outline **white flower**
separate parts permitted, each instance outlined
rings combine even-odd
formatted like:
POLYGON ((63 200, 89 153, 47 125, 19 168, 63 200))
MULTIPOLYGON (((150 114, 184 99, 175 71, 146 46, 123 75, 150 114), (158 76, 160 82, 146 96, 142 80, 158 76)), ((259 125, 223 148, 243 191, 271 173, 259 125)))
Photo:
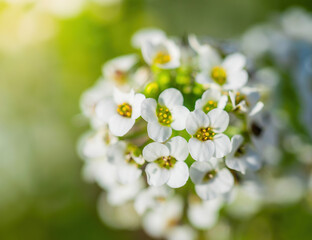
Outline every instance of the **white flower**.
POLYGON ((215 108, 224 109, 226 105, 228 100, 228 96, 224 95, 221 94, 220 90, 214 88, 210 88, 204 92, 201 98, 196 101, 195 105, 195 109, 200 109, 207 113, 211 110, 215 108))
POLYGON ((194 42, 195 48, 199 55, 199 60, 200 72, 197 74, 196 79, 197 82, 203 84, 216 84, 220 86, 225 89, 238 89, 242 87, 247 83, 248 79, 248 75, 244 68, 246 64, 246 60, 245 56, 239 53, 230 54, 222 61, 220 56, 213 48, 208 45, 200 45, 194 42))
POLYGON ((98 117, 104 122, 109 123, 109 128, 113 135, 118 136, 122 136, 126 134, 133 126, 136 120, 141 114, 141 104, 145 97, 143 94, 137 94, 132 90, 128 93, 121 92, 116 88, 114 88, 114 98, 107 98, 100 101, 96 107, 96 113, 98 117))
POLYGON ((219 170, 214 167, 212 163, 206 162, 194 162, 190 169, 190 179, 194 182, 195 186, 195 190, 199 197, 205 200, 209 200, 214 199, 223 195, 229 192, 232 188, 234 184, 234 179, 232 175, 228 169, 224 168, 219 170))
POLYGON ((146 146, 143 150, 143 156, 145 160, 150 163, 146 167, 145 172, 146 170, 148 184, 154 186, 162 186, 164 183, 173 188, 178 188, 183 186, 187 182, 189 175, 189 170, 187 164, 184 162, 188 155, 187 143, 185 139, 179 136, 177 136, 169 140, 167 143, 163 144, 156 142, 151 143, 146 146))
POLYGON ((194 197, 190 198, 187 213, 188 218, 191 224, 195 227, 199 229, 205 230, 214 226, 217 222, 219 215, 219 211, 222 206, 223 202, 221 198, 217 198, 206 201, 203 201, 199 199, 195 199, 199 197, 192 196, 194 197))
POLYGON ((246 88, 243 88, 239 91, 229 91, 229 94, 231 102, 233 106, 233 110, 236 111, 236 110, 240 110, 241 112, 248 113, 249 116, 253 116, 260 112, 263 109, 264 105, 260 100, 259 102, 260 96, 260 95, 258 91, 254 89, 245 87, 246 88))
POLYGON ((102 78, 100 78, 96 83, 96 84, 87 90, 83 93, 80 99, 80 107, 84 116, 86 116, 91 122, 91 126, 94 128, 98 128, 103 126, 103 122, 99 119, 97 117, 95 111, 96 106, 100 100, 101 100, 107 97, 111 97, 112 95, 113 84, 111 82, 107 81, 106 81, 102 78))
POLYGON ((142 224, 143 222, 143 227, 147 234, 155 238, 165 237, 178 223, 182 217, 183 209, 183 201, 180 196, 175 196, 175 197, 167 200, 162 206, 151 211, 147 212, 143 219, 142 224))
POLYGON ((232 137, 231 142, 232 148, 231 152, 227 155, 225 162, 227 166, 231 169, 238 171, 244 174, 245 174, 246 170, 248 169, 254 171, 258 170, 261 166, 261 161, 260 157, 249 145, 245 144, 244 143, 244 138, 240 135, 236 135, 232 137))
POLYGON ((172 132, 172 128, 176 130, 181 130, 185 129, 185 124, 188 113, 189 115, 189 110, 183 106, 183 97, 181 93, 177 89, 171 88, 162 92, 159 97, 157 103, 155 99, 149 98, 145 99, 142 103, 141 112, 142 118, 148 122, 147 129, 149 137, 155 141, 162 142, 166 141, 171 136, 172 132))
POLYGON ((141 155, 135 153, 136 147, 131 145, 127 145, 125 141, 120 141, 108 147, 107 152, 107 157, 109 161, 116 165, 117 169, 117 173, 118 181, 122 184, 128 184, 133 182, 137 180, 141 176, 142 172, 140 166, 144 164, 144 160, 141 155))
POLYGON ((108 162, 107 158, 103 157, 101 158, 91 159, 86 162, 83 168, 82 174, 84 179, 89 182, 96 182, 99 186, 105 190, 108 190, 112 188, 118 184, 117 179, 117 169, 115 165, 109 162, 108 162))
POLYGON ((142 54, 145 61, 150 65, 154 65, 160 68, 167 69, 171 69, 176 68, 180 66, 180 50, 178 46, 171 40, 167 39, 162 39, 158 41, 145 41, 142 47, 142 54))
POLYGON ((229 122, 229 115, 224 110, 218 109, 214 109, 206 114, 201 110, 196 110, 190 113, 186 121, 186 129, 189 134, 193 136, 189 141, 188 145, 191 156, 197 161, 209 161, 212 156, 214 156, 217 158, 221 158, 230 152, 231 148, 230 138, 221 132, 225 131, 228 126, 229 122))
POLYGON ((139 215, 143 215, 146 211, 150 209, 154 209, 160 206, 165 202, 168 197, 172 195, 172 189, 164 185, 160 187, 153 187, 151 186, 146 189, 142 190, 136 198, 134 204, 135 209, 139 215))
POLYGON ((140 178, 136 180, 136 181, 129 184, 117 184, 107 190, 107 200, 110 205, 114 206, 121 205, 129 201, 132 201, 145 186, 144 179, 140 178))
POLYGON ((158 29, 151 28, 147 28, 138 31, 134 34, 131 40, 132 44, 133 47, 138 48, 142 48, 145 42, 155 41, 156 43, 166 39, 166 35, 162 30, 158 29))
POLYGON ((108 145, 117 141, 116 137, 110 135, 109 130, 105 127, 103 127, 94 132, 93 131, 84 135, 79 142, 78 147, 78 151, 81 157, 84 159, 96 158, 105 157, 106 155, 108 145))
POLYGON ((107 195, 106 193, 102 193, 99 198, 98 200, 97 207, 100 218, 107 225, 117 229, 121 229, 134 230, 139 228, 140 226, 140 217, 136 212, 133 207, 133 203, 131 202, 127 202, 123 204, 115 206, 112 206, 107 200, 107 195))
POLYGON ((127 55, 115 58, 109 61, 103 65, 102 70, 104 78, 114 83, 114 85, 119 87, 124 86, 128 83, 130 79, 129 75, 131 70, 138 61, 138 56, 134 54, 129 54, 131 55, 127 55))
POLYGON ((187 225, 183 225, 181 226, 176 226, 169 231, 166 235, 166 239, 169 240, 193 240, 197 239, 197 233, 194 229, 187 225))

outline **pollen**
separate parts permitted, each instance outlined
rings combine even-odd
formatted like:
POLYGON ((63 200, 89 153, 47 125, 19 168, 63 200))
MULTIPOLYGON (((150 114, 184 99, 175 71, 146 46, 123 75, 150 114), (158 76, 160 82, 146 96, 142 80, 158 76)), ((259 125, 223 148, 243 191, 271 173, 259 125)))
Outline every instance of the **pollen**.
POLYGON ((208 181, 214 178, 217 173, 216 170, 212 170, 208 172, 204 175, 203 180, 204 181, 208 181))
POLYGON ((170 62, 171 58, 171 57, 168 53, 161 51, 159 51, 155 56, 153 62, 155 64, 165 64, 169 62, 170 62))
POLYGON ((162 168, 164 168, 169 169, 173 167, 177 161, 174 157, 170 156, 165 156, 158 158, 158 159, 154 161, 162 168))
POLYGON ((213 109, 217 108, 217 102, 212 100, 210 100, 203 106, 203 110, 206 114, 207 113, 213 109))
POLYGON ((212 68, 211 73, 211 78, 218 84, 222 86, 226 82, 227 76, 226 72, 224 68, 219 66, 216 66, 212 68))
POLYGON ((194 136, 195 137, 201 141, 202 141, 212 140, 214 138, 215 134, 212 130, 212 129, 208 127, 209 128, 202 128, 198 129, 194 136))
POLYGON ((127 104, 129 103, 124 103, 119 105, 118 104, 117 110, 118 114, 124 117, 130 118, 132 114, 132 109, 131 105, 127 104))
POLYGON ((165 126, 168 126, 173 122, 171 113, 167 107, 158 105, 156 109, 156 113, 159 123, 165 126))

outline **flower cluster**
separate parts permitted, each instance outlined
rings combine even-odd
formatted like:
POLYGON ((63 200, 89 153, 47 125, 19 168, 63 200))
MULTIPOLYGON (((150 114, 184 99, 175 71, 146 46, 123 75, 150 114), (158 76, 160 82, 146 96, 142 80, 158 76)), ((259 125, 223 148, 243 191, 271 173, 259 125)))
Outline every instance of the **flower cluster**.
POLYGON ((80 100, 83 113, 90 122, 92 130, 81 139, 79 146, 79 153, 85 161, 83 172, 85 179, 95 182, 105 191, 99 202, 99 211, 104 220, 116 227, 135 229, 141 222, 146 233, 155 238, 160 237, 168 239, 195 239, 197 235, 196 229, 207 229, 213 226, 217 221, 220 209, 233 199, 233 192, 261 167, 263 162, 262 147, 266 146, 270 129, 262 114, 264 106, 259 89, 250 82, 247 60, 245 56, 238 52, 228 52, 217 44, 203 44, 194 36, 188 36, 187 40, 181 41, 167 37, 164 32, 154 29, 144 29, 135 34, 132 40, 133 46, 138 49, 137 53, 116 58, 103 65, 103 75, 94 86, 85 92, 80 100), (114 214, 110 221, 107 216, 114 214), (189 219, 186 223, 184 215, 189 219))

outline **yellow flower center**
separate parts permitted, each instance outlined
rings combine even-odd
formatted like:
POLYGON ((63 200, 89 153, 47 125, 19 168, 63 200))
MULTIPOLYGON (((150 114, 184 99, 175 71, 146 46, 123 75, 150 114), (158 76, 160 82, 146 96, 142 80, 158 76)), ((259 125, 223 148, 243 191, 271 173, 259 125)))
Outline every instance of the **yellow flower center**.
POLYGON ((130 118, 132 114, 132 109, 131 105, 128 104, 128 103, 125 103, 118 105, 117 110, 118 114, 119 114, 124 117, 130 118))
POLYGON ((246 96, 242 94, 239 92, 237 92, 235 98, 235 103, 237 104, 241 102, 241 101, 245 101, 247 106, 249 106, 249 102, 247 100, 246 96))
POLYGON ((155 163, 157 163, 160 167, 169 169, 173 167, 177 161, 174 157, 170 156, 165 156, 161 157, 156 160, 155 159, 155 163))
POLYGON ((212 68, 211 73, 211 77, 214 81, 220 85, 222 85, 226 82, 227 76, 225 69, 219 66, 216 66, 212 68))
POLYGON ((214 138, 215 134, 210 127, 206 128, 202 128, 198 129, 194 136, 201 141, 213 140, 212 139, 214 138))
POLYGON ((169 62, 170 62, 171 58, 171 57, 168 53, 161 51, 159 51, 154 58, 153 63, 156 64, 165 64, 169 62))
POLYGON ((165 126, 169 126, 172 122, 172 115, 168 108, 167 107, 158 105, 156 109, 156 113, 159 123, 165 126))
POLYGON ((217 102, 215 101, 210 100, 204 105, 203 110, 206 114, 207 113, 211 110, 216 108, 217 106, 217 102))

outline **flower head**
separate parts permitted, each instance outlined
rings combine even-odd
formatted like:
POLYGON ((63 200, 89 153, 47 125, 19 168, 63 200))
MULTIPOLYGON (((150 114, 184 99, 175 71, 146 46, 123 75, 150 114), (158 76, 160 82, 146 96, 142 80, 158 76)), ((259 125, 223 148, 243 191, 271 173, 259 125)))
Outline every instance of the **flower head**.
POLYGON ((149 137, 155 141, 162 142, 166 141, 170 137, 172 133, 172 128, 176 130, 183 130, 185 127, 186 118, 189 113, 189 110, 183 106, 183 96, 177 89, 171 88, 162 92, 159 97, 157 103, 155 99, 149 98, 145 99, 142 104, 142 118, 148 122, 147 129, 149 137))
POLYGON ((196 110, 190 113, 187 119, 186 124, 186 130, 192 137, 189 141, 188 145, 191 156, 197 161, 209 161, 213 155, 218 158, 223 157, 230 152, 231 146, 229 137, 222 133, 225 131, 228 126, 229 122, 229 118, 228 114, 224 110, 218 109, 214 109, 206 114, 201 110, 196 110))
POLYGON ((187 143, 185 139, 179 136, 177 136, 169 140, 167 143, 163 144, 156 142, 148 144, 143 150, 143 156, 145 160, 150 163, 146 167, 147 180, 149 185, 156 186, 162 186, 164 183, 173 188, 178 188, 184 185, 188 179, 189 175, 188 165, 183 161, 188 157, 187 143))
POLYGON ((222 95, 220 90, 219 89, 211 88, 204 92, 201 98, 196 101, 195 105, 195 109, 200 109, 207 113, 213 109, 217 108, 222 109, 225 107, 228 100, 228 96, 224 95, 222 95))

